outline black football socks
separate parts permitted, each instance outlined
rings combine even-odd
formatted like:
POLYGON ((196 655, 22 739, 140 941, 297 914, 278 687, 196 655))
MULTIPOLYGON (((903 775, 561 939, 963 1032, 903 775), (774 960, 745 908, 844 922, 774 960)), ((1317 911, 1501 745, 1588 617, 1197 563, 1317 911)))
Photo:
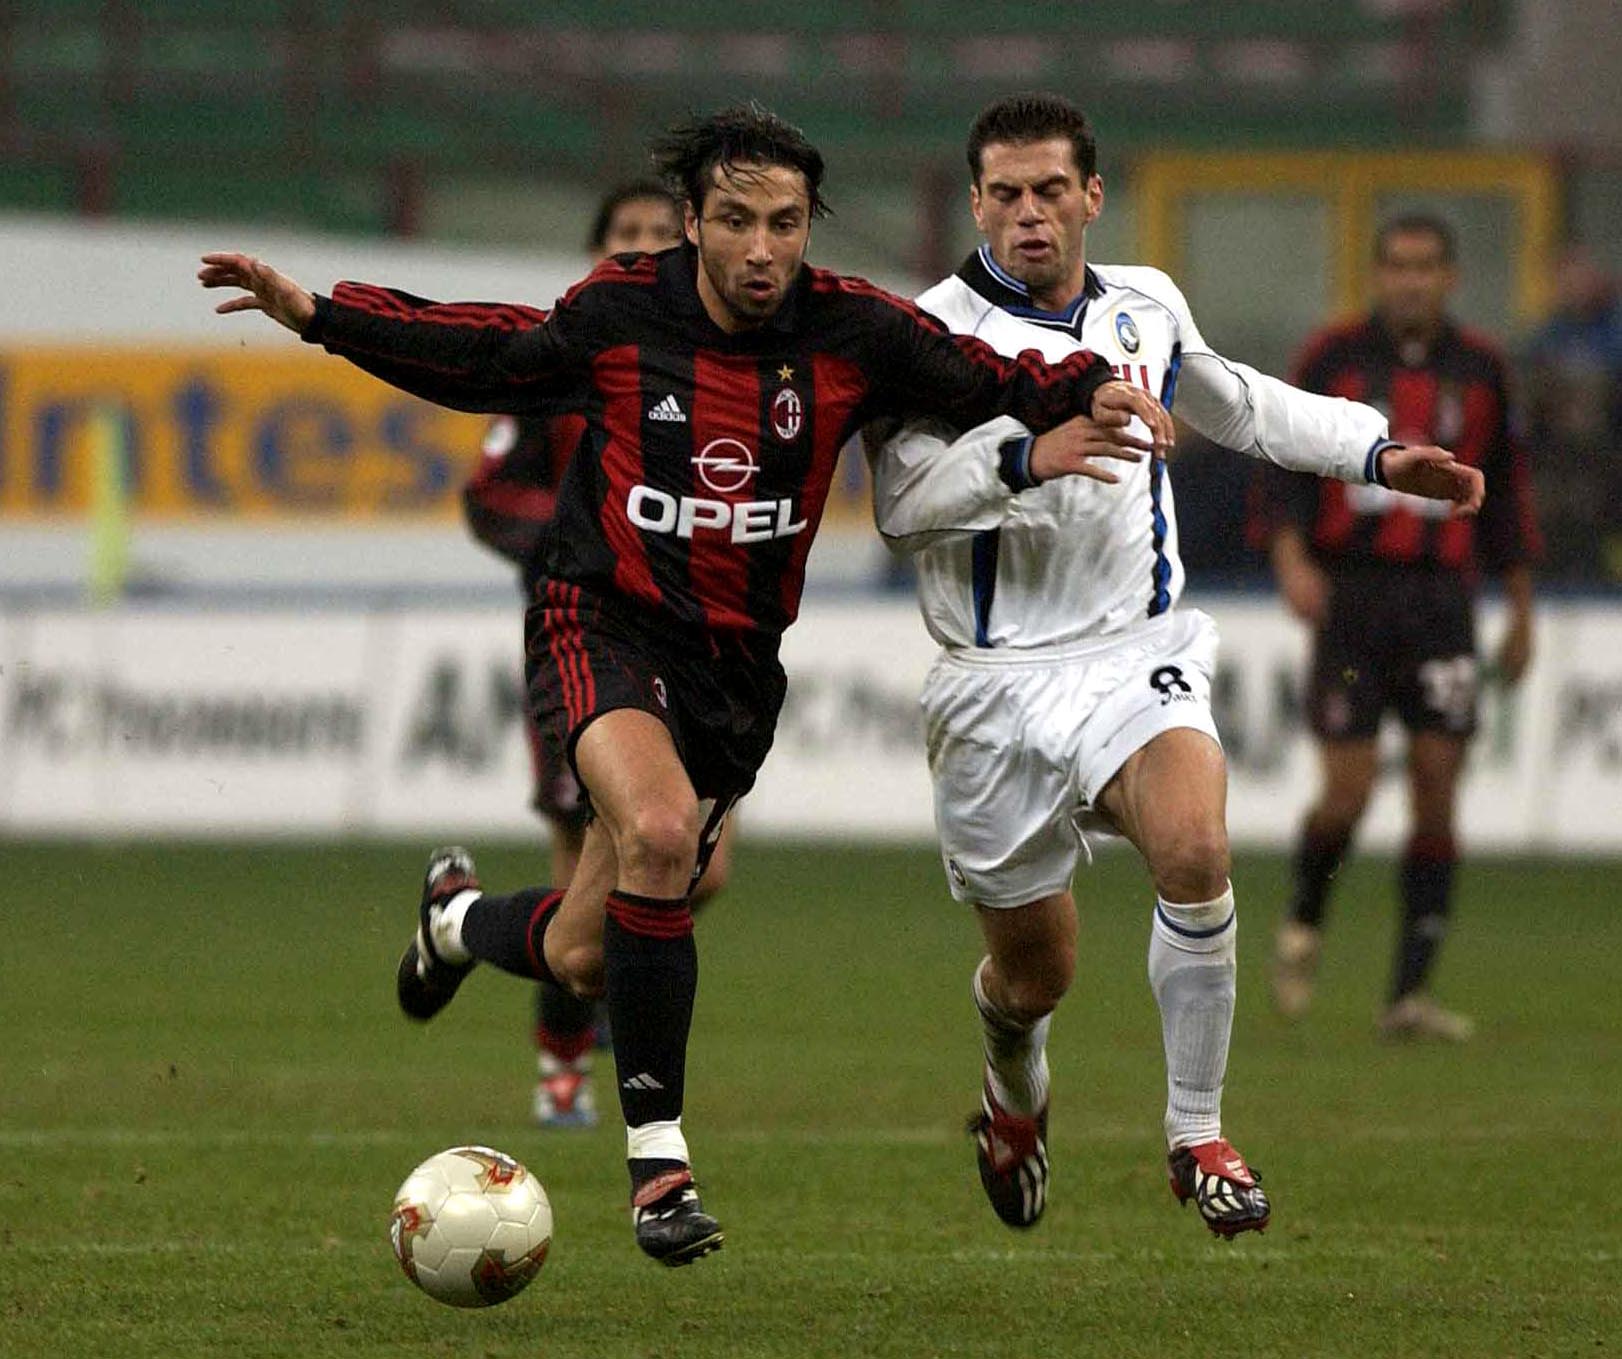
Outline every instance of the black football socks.
POLYGON ((525 889, 506 897, 486 893, 468 907, 460 926, 461 941, 471 957, 518 976, 556 982, 544 959, 544 936, 563 897, 562 890, 540 887, 525 889))

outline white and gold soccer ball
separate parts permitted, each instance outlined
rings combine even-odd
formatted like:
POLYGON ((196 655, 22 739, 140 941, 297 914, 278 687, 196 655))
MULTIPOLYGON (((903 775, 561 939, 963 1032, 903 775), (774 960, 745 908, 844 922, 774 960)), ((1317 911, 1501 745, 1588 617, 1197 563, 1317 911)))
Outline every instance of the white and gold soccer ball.
POLYGON ((406 1179, 395 1196, 390 1228, 392 1248, 407 1277, 437 1301, 464 1308, 491 1306, 513 1297, 530 1283, 543 1266, 551 1243, 554 1218, 542 1183, 518 1161, 500 1152, 483 1146, 459 1146, 425 1159, 406 1179))

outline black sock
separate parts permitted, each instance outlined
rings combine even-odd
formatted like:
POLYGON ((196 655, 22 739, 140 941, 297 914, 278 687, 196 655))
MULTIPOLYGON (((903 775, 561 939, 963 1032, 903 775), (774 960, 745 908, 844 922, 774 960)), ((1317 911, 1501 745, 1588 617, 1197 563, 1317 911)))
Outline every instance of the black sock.
POLYGON ((544 962, 543 938, 564 893, 553 888, 532 888, 507 896, 483 895, 469 907, 461 925, 462 944, 475 959, 522 977, 557 982, 544 962))
POLYGON ((1295 887, 1289 910, 1290 918, 1298 923, 1315 928, 1321 927, 1327 903, 1330 884, 1342 861, 1349 843, 1349 836, 1343 834, 1327 835, 1314 831, 1309 822, 1302 830, 1298 840, 1295 859, 1295 887))
POLYGON ((686 1048, 698 978, 698 964, 690 911, 686 898, 662 899, 616 891, 608 895, 604 937, 604 969, 621 1108, 628 1128, 680 1118, 683 1105, 686 1048))
POLYGON ((575 1061, 589 1051, 594 1041, 596 1001, 577 997, 570 989, 543 980, 536 988, 535 1009, 537 1047, 562 1061, 575 1061))
POLYGON ((1394 1001, 1425 988, 1448 927, 1456 853, 1452 837, 1415 837, 1409 843, 1400 867, 1400 889, 1403 906, 1403 918, 1398 946, 1392 993, 1394 1001))

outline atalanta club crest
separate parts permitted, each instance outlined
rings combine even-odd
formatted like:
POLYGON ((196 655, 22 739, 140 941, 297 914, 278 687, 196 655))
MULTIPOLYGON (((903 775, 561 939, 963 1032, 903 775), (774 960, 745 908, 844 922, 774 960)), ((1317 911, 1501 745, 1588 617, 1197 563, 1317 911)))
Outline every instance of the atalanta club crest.
POLYGON ((803 427, 803 404, 799 395, 794 389, 785 387, 777 394, 772 407, 773 428, 778 437, 785 441, 792 441, 797 437, 803 427))
POLYGON ((1129 354, 1137 354, 1141 342, 1138 329, 1131 315, 1125 312, 1119 312, 1115 318, 1115 328, 1118 340, 1124 351, 1129 354))

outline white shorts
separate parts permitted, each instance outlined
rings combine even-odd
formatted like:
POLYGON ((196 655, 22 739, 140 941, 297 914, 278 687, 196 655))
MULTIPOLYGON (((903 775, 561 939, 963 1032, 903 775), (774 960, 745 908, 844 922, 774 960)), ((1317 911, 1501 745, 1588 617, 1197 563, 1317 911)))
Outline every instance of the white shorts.
POLYGON ((1217 646, 1216 625, 1201 611, 1164 614, 1111 637, 1033 653, 996 650, 944 652, 933 665, 922 694, 939 842, 952 894, 959 900, 994 907, 1017 907, 1068 888, 1076 867, 1084 828, 1108 828, 1092 811, 1094 801, 1132 753, 1166 730, 1191 727, 1218 739, 1210 708, 1210 687, 1217 646))

